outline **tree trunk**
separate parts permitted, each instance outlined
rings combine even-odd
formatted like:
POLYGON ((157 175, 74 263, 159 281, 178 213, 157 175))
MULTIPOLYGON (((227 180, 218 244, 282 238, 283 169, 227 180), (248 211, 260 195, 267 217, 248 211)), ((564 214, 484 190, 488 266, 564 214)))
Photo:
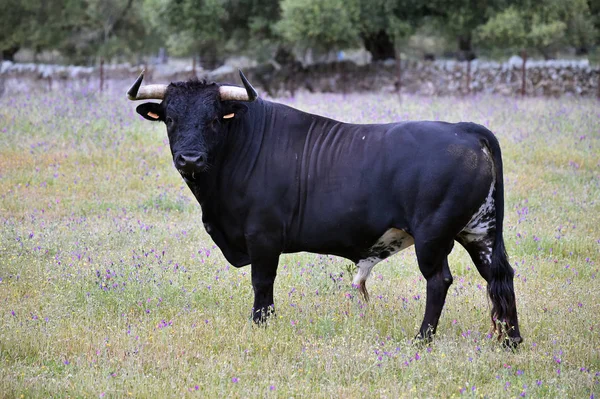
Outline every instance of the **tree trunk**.
POLYGON ((471 75, 471 60, 467 60, 466 79, 466 94, 469 95, 470 93, 471 75))
POLYGON ((457 39, 458 41, 458 52, 457 57, 459 61, 470 61, 476 58, 476 56, 472 48, 472 36, 469 32, 468 34, 458 35, 457 39))
POLYGON ((199 63, 201 67, 207 70, 212 70, 222 65, 222 60, 217 54, 217 49, 208 49, 208 48, 203 51, 201 49, 200 54, 203 54, 199 58, 200 62, 199 63))
POLYGON ((363 36, 363 43, 366 49, 372 56, 372 61, 380 61, 388 59, 395 59, 395 52, 394 45, 390 37, 385 31, 382 30, 376 33, 367 36, 363 36))
POLYGON ((104 58, 101 58, 100 61, 100 82, 99 91, 101 92, 103 91, 104 81, 104 58))
POLYGON ((526 95, 526 70, 527 54, 526 50, 522 50, 521 54, 522 58, 522 80, 521 95, 524 96, 526 95))
POLYGON ((597 97, 599 101, 600 99, 600 73, 598 73, 597 84, 597 97))
POLYGON ((396 78, 395 87, 396 91, 400 97, 402 86, 402 68, 401 61, 402 63, 401 52, 397 50, 396 55, 396 78))
POLYGON ((7 49, 3 49, 1 52, 1 60, 8 61, 14 61, 14 55, 18 52, 19 48, 18 46, 14 46, 12 47, 7 49))

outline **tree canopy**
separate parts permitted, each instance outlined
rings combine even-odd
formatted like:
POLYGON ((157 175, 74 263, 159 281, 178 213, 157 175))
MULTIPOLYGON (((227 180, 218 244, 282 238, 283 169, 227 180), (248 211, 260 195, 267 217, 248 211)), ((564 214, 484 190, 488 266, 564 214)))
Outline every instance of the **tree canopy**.
POLYGON ((545 57, 551 57, 559 50, 570 48, 581 54, 596 48, 600 42, 600 5, 592 0, 432 0, 425 2, 418 0, 44 0, 3 0, 0 4, 0 48, 3 58, 10 59, 19 48, 28 48, 36 52, 56 51, 73 63, 92 64, 100 57, 133 59, 156 52, 161 46, 173 55, 190 56, 200 55, 202 62, 209 66, 216 66, 229 55, 248 55, 260 61, 272 58, 277 52, 310 49, 323 53, 361 47, 371 53, 373 61, 393 58, 412 35, 426 27, 428 31, 452 44, 448 50, 460 58, 473 58, 478 51, 533 51, 545 57))
POLYGON ((594 25, 589 2, 585 0, 546 0, 540 1, 527 0, 518 2, 496 12, 486 23, 476 27, 478 39, 484 45, 511 49, 536 50, 546 57, 562 46, 572 46, 577 48, 588 47, 598 41, 598 34, 594 25))

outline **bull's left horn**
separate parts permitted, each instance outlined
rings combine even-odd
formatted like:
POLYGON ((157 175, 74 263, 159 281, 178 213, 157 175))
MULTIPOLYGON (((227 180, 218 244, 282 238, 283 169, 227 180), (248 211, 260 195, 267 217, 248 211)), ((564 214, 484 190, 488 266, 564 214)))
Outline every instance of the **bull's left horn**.
POLYGON ((252 86, 244 75, 240 69, 239 74, 243 84, 244 88, 233 86, 220 86, 219 89, 220 97, 221 101, 233 100, 240 101, 254 101, 258 97, 258 93, 256 91, 252 86))
POLYGON ((167 89, 167 85, 162 84, 158 84, 141 86, 144 75, 145 70, 144 69, 131 87, 127 92, 127 96, 129 100, 159 99, 163 99, 165 95, 167 89))

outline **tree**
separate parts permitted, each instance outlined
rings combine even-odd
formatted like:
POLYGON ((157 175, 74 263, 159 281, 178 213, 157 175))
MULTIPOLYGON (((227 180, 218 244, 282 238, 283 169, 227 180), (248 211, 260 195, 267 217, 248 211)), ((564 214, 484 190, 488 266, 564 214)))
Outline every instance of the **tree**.
POLYGON ((0 48, 8 59, 20 47, 26 47, 38 52, 46 50, 57 50, 70 61, 77 63, 93 63, 98 56, 107 58, 135 53, 147 47, 147 40, 152 37, 149 24, 145 20, 140 0, 49 0, 41 1, 33 0, 3 0, 0 15, 0 48))
POLYGON ((161 19, 166 23, 169 48, 177 55, 199 55, 203 63, 210 68, 215 66, 227 56, 231 54, 250 54, 259 59, 271 58, 277 46, 277 35, 273 29, 274 25, 279 18, 279 0, 152 0, 164 5, 160 11, 161 19))
POLYGON ((65 11, 64 1, 58 0, 49 0, 42 2, 34 0, 3 0, 0 7, 0 49, 4 58, 11 60, 16 52, 23 47, 28 47, 37 51, 54 48, 57 43, 64 39, 66 33, 64 29, 65 23, 63 19, 65 11))
POLYGON ((438 4, 440 10, 443 10, 441 15, 436 17, 436 24, 440 33, 456 41, 457 49, 457 58, 460 60, 470 60, 476 58, 475 52, 473 46, 473 35, 477 28, 487 22, 491 15, 505 7, 508 0, 489 0, 485 1, 473 0, 449 0, 442 4, 438 4))
POLYGON ((569 1, 557 0, 526 0, 510 6, 496 13, 484 24, 477 29, 477 37, 480 43, 488 46, 513 50, 536 50, 546 58, 551 58, 556 49, 565 45, 577 46, 591 41, 590 32, 593 36, 593 26, 592 21, 589 17, 590 11, 588 3, 584 0, 573 0, 569 1))
POLYGON ((576 54, 587 54, 590 48, 596 44, 600 44, 600 3, 596 2, 581 0, 572 0, 573 2, 566 18, 567 30, 567 42, 576 49, 576 54))
POLYGON ((227 12, 224 1, 220 0, 170 0, 164 11, 163 17, 171 33, 167 43, 175 54, 201 54, 204 62, 210 67, 215 66, 224 54, 224 47, 226 40, 224 27, 227 17, 227 12))
POLYGON ((282 0, 281 5, 281 19, 277 25, 277 30, 289 43, 296 43, 303 47, 312 48, 325 52, 336 49, 358 46, 360 36, 356 27, 360 12, 356 6, 356 2, 343 0, 282 0))
POLYGON ((249 55, 261 61, 265 61, 272 58, 275 53, 279 50, 285 50, 279 34, 275 29, 276 24, 280 18, 280 0, 229 0, 227 5, 228 9, 228 15, 226 31, 231 33, 227 36, 227 41, 226 50, 231 53, 240 53, 249 55))
POLYGON ((361 46, 370 52, 374 61, 395 58, 396 43, 410 35, 426 17, 437 14, 436 8, 429 3, 416 0, 311 0, 282 0, 281 5, 282 10, 281 19, 277 26, 279 32, 289 43, 328 51, 361 46))
POLYGON ((68 58, 77 63, 93 63, 97 57, 110 58, 131 55, 145 48, 146 38, 150 36, 149 27, 144 18, 140 0, 88 0, 81 2, 70 0, 79 5, 70 7, 69 21, 69 36, 57 46, 68 58))

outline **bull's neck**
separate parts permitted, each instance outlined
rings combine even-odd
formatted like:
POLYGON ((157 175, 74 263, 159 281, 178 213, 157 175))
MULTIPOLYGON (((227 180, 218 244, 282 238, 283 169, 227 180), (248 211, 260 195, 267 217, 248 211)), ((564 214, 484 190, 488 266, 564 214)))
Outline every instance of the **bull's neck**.
POLYGON ((227 124, 227 129, 224 133, 225 139, 218 150, 210 169, 204 173, 198 181, 188 185, 205 212, 210 208, 218 207, 223 198, 222 195, 237 190, 244 191, 243 186, 251 171, 251 167, 258 156, 262 145, 264 132, 270 116, 268 101, 259 100, 248 104, 248 109, 245 114, 227 124))
POLYGON ((238 119, 229 124, 227 134, 226 147, 222 153, 224 155, 223 160, 227 163, 235 162, 242 158, 252 157, 254 153, 260 149, 265 131, 269 123, 270 113, 270 103, 261 99, 257 99, 256 101, 248 104, 248 110, 238 119))

